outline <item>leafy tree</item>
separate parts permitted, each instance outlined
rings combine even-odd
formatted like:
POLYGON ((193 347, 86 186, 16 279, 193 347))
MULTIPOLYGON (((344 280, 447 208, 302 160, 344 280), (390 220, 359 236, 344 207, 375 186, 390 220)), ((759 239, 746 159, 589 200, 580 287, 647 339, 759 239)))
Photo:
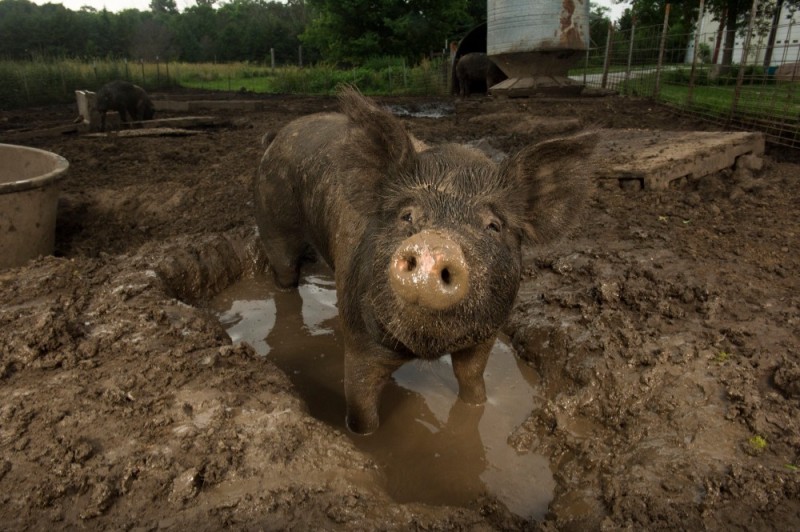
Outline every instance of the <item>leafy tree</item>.
POLYGON ((175 0, 151 0, 149 5, 152 12, 156 14, 163 15, 173 15, 178 14, 177 6, 175 0))
POLYGON ((590 38, 590 46, 602 48, 606 45, 608 34, 608 27, 612 22, 609 17, 609 8, 598 5, 592 5, 589 16, 590 38))
MULTIPOLYGON (((705 7, 723 27, 724 35, 723 53, 721 61, 722 66, 731 66, 733 59, 733 53, 737 35, 742 36, 747 28, 746 24, 753 6, 753 0, 706 0, 705 7)), ((617 3, 630 5, 621 19, 622 27, 629 28, 633 18, 637 18, 637 24, 656 25, 663 23, 665 0, 650 1, 646 0, 616 0, 617 3)), ((669 21, 671 33, 691 33, 698 18, 699 0, 669 0, 672 7, 669 21)), ((800 7, 800 0, 761 0, 757 15, 757 33, 766 34, 770 27, 774 27, 780 23, 777 19, 782 4, 800 7)), ((774 44, 774 35, 768 42, 774 44)))
POLYGON ((326 59, 343 62, 358 62, 375 55, 398 55, 414 60, 433 51, 442 50, 446 41, 465 32, 479 22, 474 17, 480 13, 485 20, 485 7, 478 9, 478 2, 458 0, 307 0, 315 15, 301 36, 302 42, 316 49, 326 59))

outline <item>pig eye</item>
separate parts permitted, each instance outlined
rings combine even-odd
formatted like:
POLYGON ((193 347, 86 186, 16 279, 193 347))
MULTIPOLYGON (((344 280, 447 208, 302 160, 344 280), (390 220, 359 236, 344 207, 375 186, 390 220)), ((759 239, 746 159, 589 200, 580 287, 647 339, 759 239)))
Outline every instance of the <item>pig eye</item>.
POLYGON ((486 230, 490 232, 500 233, 502 228, 502 223, 497 220, 491 220, 486 226, 486 230))
POLYGON ((413 213, 411 210, 407 210, 402 213, 400 217, 401 220, 408 223, 412 223, 414 222, 414 218, 413 213))

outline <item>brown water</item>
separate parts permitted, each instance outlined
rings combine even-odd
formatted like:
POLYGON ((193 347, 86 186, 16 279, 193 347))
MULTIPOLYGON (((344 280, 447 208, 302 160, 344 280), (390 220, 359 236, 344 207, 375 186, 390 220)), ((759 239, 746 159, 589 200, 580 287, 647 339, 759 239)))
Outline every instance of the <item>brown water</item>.
POLYGON ((395 372, 382 397, 380 409, 381 427, 373 435, 363 436, 353 435, 344 427, 345 405, 343 387, 343 348, 339 339, 335 289, 329 270, 318 264, 307 268, 298 290, 279 291, 267 276, 241 280, 218 295, 210 304, 234 342, 248 342, 260 353, 266 355, 287 373, 308 405, 312 415, 349 435, 357 446, 372 456, 385 472, 390 495, 399 502, 464 505, 487 493, 495 496, 517 515, 542 519, 553 494, 554 482, 546 457, 534 454, 519 454, 507 444, 508 435, 531 411, 540 392, 535 372, 518 359, 507 342, 501 339, 494 346, 485 374, 488 399, 484 406, 469 406, 457 399, 457 385, 448 355, 438 361, 408 363, 395 372))

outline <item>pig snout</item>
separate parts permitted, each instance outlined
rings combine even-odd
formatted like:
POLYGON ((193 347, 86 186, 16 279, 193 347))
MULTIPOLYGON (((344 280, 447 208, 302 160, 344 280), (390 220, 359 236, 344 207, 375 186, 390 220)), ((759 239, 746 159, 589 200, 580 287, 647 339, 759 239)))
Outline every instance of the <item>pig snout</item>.
POLYGON ((469 289, 469 271, 460 246, 449 237, 436 233, 423 231, 408 238, 401 243, 393 255, 389 269, 390 284, 394 292, 405 302, 433 310, 445 310, 457 304, 464 299, 469 289))

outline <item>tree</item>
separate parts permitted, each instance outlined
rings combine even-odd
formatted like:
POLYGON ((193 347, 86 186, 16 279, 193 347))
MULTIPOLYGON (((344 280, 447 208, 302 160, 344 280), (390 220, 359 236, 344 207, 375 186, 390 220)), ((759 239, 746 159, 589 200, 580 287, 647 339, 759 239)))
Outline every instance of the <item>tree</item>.
POLYGON ((481 13, 485 18, 485 6, 481 11, 477 7, 478 2, 458 0, 307 0, 315 15, 300 38, 305 44, 318 50, 324 58, 334 61, 356 63, 372 56, 383 55, 403 56, 413 61, 431 52, 443 49, 445 42, 458 35, 462 35, 477 24, 475 14, 481 13))
POLYGON ((595 46, 599 48, 605 47, 607 41, 609 24, 613 24, 608 15, 610 11, 607 7, 597 5, 593 5, 589 15, 590 39, 590 46, 595 46))
POLYGON ((151 0, 149 5, 152 12, 156 14, 163 15, 173 15, 178 13, 177 6, 175 0, 151 0))
POLYGON ((138 27, 133 38, 130 49, 130 55, 135 59, 143 59, 151 61, 158 59, 160 60, 171 59, 178 55, 173 44, 173 34, 169 27, 160 20, 153 18, 149 18, 141 23, 138 27))

